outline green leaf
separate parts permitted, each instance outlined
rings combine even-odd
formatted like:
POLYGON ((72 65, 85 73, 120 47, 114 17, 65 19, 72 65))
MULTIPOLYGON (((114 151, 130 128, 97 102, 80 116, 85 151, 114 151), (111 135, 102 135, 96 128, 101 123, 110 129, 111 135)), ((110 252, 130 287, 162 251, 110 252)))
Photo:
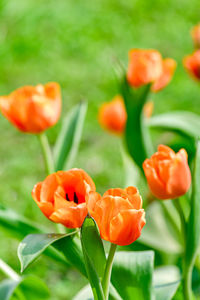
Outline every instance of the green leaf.
POLYGON ((57 140, 54 153, 55 155, 55 165, 56 171, 59 170, 67 169, 71 168, 72 165, 74 160, 77 153, 81 138, 83 126, 87 108, 87 103, 85 102, 80 102, 70 113, 63 121, 63 125, 57 140))
POLYGON ((114 286, 122 298, 128 300, 150 300, 152 295, 152 281, 153 273, 154 255, 153 251, 131 252, 133 251, 127 252, 122 251, 116 253, 113 267, 112 272, 112 276, 111 280, 114 286))
POLYGON ((131 158, 131 157, 126 151, 123 146, 122 148, 121 146, 121 152, 124 168, 124 182, 123 186, 125 187, 130 186, 137 186, 140 178, 140 173, 138 172, 138 168, 137 166, 131 158))
POLYGON ((32 222, 28 219, 5 207, 1 205, 0 206, 0 226, 1 226, 17 238, 22 238, 31 232, 32 233, 37 233, 44 232, 45 228, 39 227, 36 223, 32 222))
POLYGON ((186 252, 186 264, 188 267, 193 266, 200 246, 200 192, 200 141, 197 142, 196 154, 192 179, 192 186, 191 205, 191 209, 189 218, 187 226, 187 231, 186 252))
MULTIPOLYGON (((156 250, 161 251, 167 253, 175 254, 179 254, 182 253, 182 246, 178 240, 172 235, 172 231, 164 214, 161 206, 159 202, 154 202, 146 208, 146 217, 147 225, 143 228, 141 236, 137 241, 156 250)), ((170 206, 171 210, 175 208, 170 206)), ((178 220, 178 218, 175 219, 178 220)))
POLYGON ((34 276, 27 276, 23 277, 20 277, 22 278, 18 281, 10 279, 3 280, 0 284, 0 299, 3 300, 9 300, 15 294, 19 297, 16 299, 26 299, 33 300, 37 299, 40 300, 44 299, 49 298, 49 291, 46 285, 38 278, 34 276))
POLYGON ((153 149, 146 124, 145 119, 143 116, 143 107, 145 103, 150 90, 150 84, 144 86, 138 89, 131 89, 128 84, 125 77, 121 84, 121 92, 124 100, 127 113, 127 118, 125 134, 125 138, 128 150, 131 156, 138 166, 142 169, 142 164, 147 157, 153 153, 153 149))
MULTIPOLYGON (((86 286, 82 288, 79 292, 73 299, 74 300, 92 300, 94 299, 93 296, 92 290, 90 285, 86 285, 86 286)), ((109 300, 122 300, 122 299, 117 292, 112 284, 110 286, 109 300)))
MULTIPOLYGON (((39 227, 36 223, 32 222, 28 219, 5 207, 1 205, 0 206, 0 226, 1 226, 14 237, 18 239, 22 239, 23 238, 30 233, 42 233, 46 231, 48 230, 46 229, 41 226, 39 227)), ((56 260, 66 264, 66 260, 64 258, 56 249, 50 248, 43 253, 46 255, 56 260)))
POLYGON ((200 137, 200 118, 198 115, 191 112, 183 111, 174 111, 176 112, 166 113, 152 117, 149 119, 148 124, 151 128, 155 128, 173 131, 180 133, 180 134, 188 136, 196 139, 200 137))
POLYGON ((160 267, 155 270, 154 272, 154 276, 153 280, 154 284, 155 300, 171 300, 172 298, 175 294, 180 284, 181 280, 180 272, 177 266, 164 266, 164 267, 160 267))
POLYGON ((66 257, 68 262, 73 266, 77 268, 82 274, 86 274, 80 245, 78 243, 78 239, 75 238, 76 231, 68 234, 31 234, 25 237, 23 241, 20 244, 18 248, 18 255, 21 265, 21 270, 22 272, 51 245, 61 252, 66 257))
POLYGON ((95 299, 104 299, 102 287, 100 279, 101 279, 104 273, 106 262, 105 252, 101 238, 99 233, 98 228, 94 220, 90 217, 86 217, 81 229, 81 241, 84 257, 88 278, 90 282, 93 292, 95 299))
POLYGON ((17 281, 16 281, 9 279, 5 279, 7 280, 3 280, 0 284, 0 299, 5 300, 9 300, 14 292, 15 288, 18 286, 19 282, 17 281))

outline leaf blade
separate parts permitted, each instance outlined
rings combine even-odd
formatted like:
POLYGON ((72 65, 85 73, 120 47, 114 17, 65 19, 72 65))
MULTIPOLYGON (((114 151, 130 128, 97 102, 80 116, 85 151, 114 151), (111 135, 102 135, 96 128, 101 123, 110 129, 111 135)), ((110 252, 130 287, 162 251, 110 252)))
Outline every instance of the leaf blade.
POLYGON ((62 252, 67 259, 69 263, 76 267, 79 271, 85 275, 85 270, 82 258, 80 254, 80 249, 77 249, 78 246, 74 240, 74 236, 76 232, 73 232, 69 234, 31 234, 25 237, 23 241, 20 244, 18 248, 18 255, 21 265, 21 271, 23 271, 51 245, 53 246, 61 252, 62 252))
POLYGON ((101 278, 103 277, 106 261, 106 259, 103 244, 99 234, 98 228, 95 222, 92 218, 88 217, 86 217, 81 229, 81 241, 83 252, 88 278, 90 282, 93 292, 95 300, 96 299, 104 299, 103 291, 100 279, 101 278))
POLYGON ((192 184, 191 206, 191 209, 186 229, 187 230, 186 247, 186 265, 191 268, 194 264, 195 259, 197 254, 200 247, 200 203, 199 199, 200 191, 200 184, 199 186, 200 178, 200 140, 198 140, 197 144, 195 160, 193 173, 192 184))
POLYGON ((111 280, 114 286, 122 298, 122 299, 133 300, 151 300, 152 289, 153 269, 154 255, 153 251, 142 251, 134 252, 130 251, 130 252, 121 251, 116 253, 115 260, 113 265, 112 276, 111 280))
POLYGON ((54 150, 55 164, 56 171, 70 168, 72 164, 79 147, 85 117, 87 109, 87 104, 86 102, 82 102, 76 106, 64 120, 62 128, 57 140, 56 143, 54 150))

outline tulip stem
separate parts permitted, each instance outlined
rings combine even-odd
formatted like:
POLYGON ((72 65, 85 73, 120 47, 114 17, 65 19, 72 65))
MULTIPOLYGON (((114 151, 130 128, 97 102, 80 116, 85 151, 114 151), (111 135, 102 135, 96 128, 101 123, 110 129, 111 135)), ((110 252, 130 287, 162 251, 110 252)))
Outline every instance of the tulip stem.
POLYGON ((38 135, 38 139, 39 139, 42 151, 43 152, 43 156, 45 164, 47 174, 50 174, 54 172, 54 162, 51 149, 49 144, 48 139, 45 133, 42 133, 38 135))
POLYGON ((107 260, 104 275, 102 281, 102 286, 105 298, 105 300, 108 300, 109 292, 109 287, 111 275, 112 268, 114 257, 116 251, 117 245, 115 244, 111 244, 107 260))
POLYGON ((174 200, 174 204, 179 214, 181 223, 182 233, 184 241, 184 246, 183 261, 182 265, 183 279, 183 288, 184 300, 192 300, 192 291, 191 287, 192 277, 192 267, 187 265, 186 257, 187 253, 186 252, 187 233, 186 228, 186 221, 184 213, 179 198, 178 198, 174 200))
POLYGON ((5 275, 7 276, 11 279, 15 281, 20 281, 20 276, 8 265, 1 259, 0 260, 0 268, 5 275))

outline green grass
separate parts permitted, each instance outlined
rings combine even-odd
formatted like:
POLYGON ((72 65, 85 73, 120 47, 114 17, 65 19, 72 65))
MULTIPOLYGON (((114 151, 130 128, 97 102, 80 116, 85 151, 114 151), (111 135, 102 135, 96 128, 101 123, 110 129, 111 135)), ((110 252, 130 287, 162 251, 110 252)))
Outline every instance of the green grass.
MULTIPOLYGON (((117 92, 117 88, 114 73, 117 58, 127 65, 127 53, 130 48, 138 47, 158 49, 166 57, 171 57, 177 60, 178 64, 177 70, 171 84, 161 92, 150 97, 155 101, 155 113, 183 109, 200 113, 200 86, 187 75, 182 66, 182 60, 183 56, 193 51, 193 47, 189 32, 192 26, 199 22, 200 1, 174 0, 158 0, 152 1, 140 0, 103 0, 99 1, 79 0, 61 0, 57 1, 49 0, 0 0, 0 94, 7 94, 19 86, 56 81, 61 84, 63 99, 63 117, 73 105, 83 98, 89 100, 89 106, 80 150, 74 166, 83 168, 93 177, 99 191, 103 191, 110 187, 117 187, 123 184, 123 173, 118 138, 105 133, 99 126, 97 120, 98 107, 102 103, 111 99, 117 92)), ((31 198, 30 193, 34 184, 43 179, 45 175, 40 148, 36 137, 20 133, 15 129, 1 115, 0 120, 0 201, 10 207, 32 219, 50 226, 52 226, 43 216, 31 198)), ((52 299, 72 299, 71 292, 77 291, 82 283, 72 271, 67 277, 64 268, 44 258, 40 258, 40 265, 35 264, 26 272, 31 273, 35 272, 45 280, 53 292, 52 299), (73 283, 75 278, 77 284, 73 284, 73 291, 69 282, 69 277, 73 283)), ((16 257, 17 241, 13 241, 6 233, 0 230, 0 237, 3 242, 0 251, 0 257, 19 270, 19 264, 16 257)), ((47 134, 53 144, 59 129, 60 123, 47 134)))

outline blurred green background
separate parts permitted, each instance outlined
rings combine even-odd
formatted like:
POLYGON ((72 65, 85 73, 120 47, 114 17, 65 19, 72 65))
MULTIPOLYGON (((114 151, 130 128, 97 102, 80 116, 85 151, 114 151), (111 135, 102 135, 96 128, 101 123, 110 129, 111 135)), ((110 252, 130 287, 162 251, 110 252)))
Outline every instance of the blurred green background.
MULTIPOLYGON (((105 101, 109 101, 117 92, 117 88, 114 71, 118 58, 127 66, 127 53, 130 48, 156 48, 166 57, 172 57, 179 63, 172 82, 167 88, 155 95, 151 95, 151 99, 155 101, 155 107, 154 114, 172 110, 187 110, 200 113, 200 86, 187 75, 182 65, 182 58, 193 51, 193 46, 190 34, 191 27, 200 21, 200 0, 156 0, 152 1, 142 0, 102 0, 96 1, 84 0, 0 0, 0 95, 7 94, 18 87, 29 84, 33 85, 50 81, 56 81, 60 83, 62 89, 63 103, 63 117, 73 105, 86 98, 89 102, 88 111, 79 153, 74 166, 83 168, 92 176, 97 186, 97 190, 101 192, 110 187, 119 187, 123 185, 123 169, 119 146, 120 142, 118 138, 105 133, 98 125, 97 116, 99 106, 105 101)), ((20 133, 9 124, 7 120, 0 116, 0 202, 37 222, 53 228, 49 221, 45 219, 32 199, 30 194, 34 184, 44 178, 45 174, 39 143, 35 136, 20 133)), ((84 283, 72 269, 67 275, 65 269, 49 259, 42 257, 39 264, 35 263, 24 273, 35 273, 45 280, 51 291, 53 299, 70 299, 84 283)), ((19 271, 19 264, 16 253, 18 242, 14 240, 0 227, 1 246, 0 251, 0 257, 19 271)), ((49 130, 48 135, 53 145, 60 127, 60 121, 53 129, 49 130)))

